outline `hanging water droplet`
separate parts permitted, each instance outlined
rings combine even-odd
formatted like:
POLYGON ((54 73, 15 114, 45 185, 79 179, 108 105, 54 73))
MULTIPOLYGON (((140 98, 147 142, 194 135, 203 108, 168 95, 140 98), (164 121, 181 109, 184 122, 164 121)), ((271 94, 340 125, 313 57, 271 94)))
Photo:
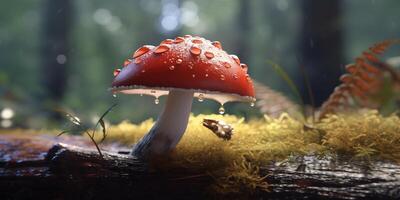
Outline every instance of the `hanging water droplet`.
POLYGON ((117 76, 121 71, 121 69, 115 69, 113 73, 114 76, 117 76))
POLYGON ((239 66, 240 64, 240 59, 235 55, 230 55, 235 61, 239 66))
POLYGON ((220 42, 218 41, 213 41, 212 44, 214 46, 218 48, 218 49, 222 49, 222 46, 220 42))
POLYGON ((198 56, 196 55, 200 55, 201 51, 201 49, 200 48, 196 46, 192 46, 190 49, 190 51, 192 54, 198 56))
POLYGON ((115 98, 118 96, 115 94, 111 95, 115 98))
POLYGON ((159 46, 155 49, 154 53, 158 54, 163 53, 169 50, 170 48, 168 45, 164 44, 163 44, 159 46))
POLYGON ((181 64, 183 62, 182 59, 180 59, 180 58, 176 60, 176 64, 181 64))
POLYGON ((254 107, 255 105, 254 101, 253 103, 252 101, 250 104, 251 107, 254 107))
POLYGON ((150 45, 146 45, 144 46, 143 46, 136 50, 133 55, 133 58, 136 58, 146 53, 151 49, 155 47, 150 45))
POLYGON ((215 56, 214 55, 212 52, 206 51, 205 54, 206 58, 211 59, 215 56))
POLYGON ((220 77, 221 80, 225 80, 225 76, 221 74, 220 77))
POLYGON ((170 39, 166 39, 159 44, 171 44, 175 41, 174 40, 170 39))
POLYGON ((225 68, 231 68, 231 66, 228 62, 224 62, 223 65, 225 68))
POLYGON ((202 44, 203 42, 199 39, 194 39, 193 38, 192 43, 198 44, 202 44))
POLYGON ((223 115, 225 112, 225 110, 222 104, 218 111, 219 113, 219 114, 223 115))
POLYGON ((199 94, 198 99, 199 102, 203 102, 204 100, 204 95, 203 94, 199 94))
POLYGON ((175 38, 174 44, 175 43, 180 43, 184 41, 184 38, 182 37, 179 37, 175 38))
POLYGON ((169 68, 171 71, 175 69, 175 68, 172 64, 169 68))
POLYGON ((142 92, 140 95, 141 96, 143 96, 142 92))
POLYGON ((159 98, 155 98, 154 102, 155 104, 159 104, 159 98))

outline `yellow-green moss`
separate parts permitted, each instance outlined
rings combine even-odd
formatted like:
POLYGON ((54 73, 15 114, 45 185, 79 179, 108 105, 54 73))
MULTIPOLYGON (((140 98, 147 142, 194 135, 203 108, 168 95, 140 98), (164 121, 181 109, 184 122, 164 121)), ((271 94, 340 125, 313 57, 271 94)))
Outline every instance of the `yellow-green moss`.
MULTIPOLYGON (((212 175, 216 180, 213 188, 221 192, 232 192, 241 189, 253 189, 257 188, 267 190, 267 183, 259 174, 259 167, 267 164, 272 160, 281 160, 293 155, 338 153, 356 157, 369 159, 373 158, 380 159, 387 159, 400 163, 400 120, 398 116, 394 115, 387 117, 380 116, 377 111, 367 111, 362 113, 331 115, 315 124, 311 128, 285 114, 281 115, 278 119, 272 119, 266 116, 262 119, 254 119, 249 121, 230 115, 199 115, 190 117, 188 128, 180 143, 169 158, 168 167, 177 167, 200 171, 212 175), (234 135, 230 141, 221 140, 201 124, 204 118, 223 120, 232 125, 234 129, 234 135)), ((132 144, 138 141, 152 126, 154 120, 147 120, 139 124, 132 124, 125 121, 118 125, 112 126, 108 129, 108 140, 123 142, 127 144, 132 144)))
POLYGON ((400 162, 400 121, 398 116, 393 114, 393 115, 387 117, 383 117, 376 111, 367 111, 369 112, 349 115, 331 115, 318 124, 318 127, 325 131, 326 134, 323 140, 323 146, 335 152, 347 154, 362 158, 371 159, 373 158, 391 160, 396 162, 400 162))

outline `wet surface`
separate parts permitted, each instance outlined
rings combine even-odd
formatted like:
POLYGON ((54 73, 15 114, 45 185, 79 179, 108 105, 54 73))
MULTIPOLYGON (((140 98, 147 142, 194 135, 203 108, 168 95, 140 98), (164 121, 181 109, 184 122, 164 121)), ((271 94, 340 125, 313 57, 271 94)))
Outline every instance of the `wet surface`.
POLYGON ((327 198, 342 199, 400 199, 400 166, 393 163, 384 162, 348 161, 351 159, 318 158, 315 156, 305 156, 293 161, 287 162, 275 163, 263 169, 265 174, 269 174, 267 180, 275 192, 282 193, 288 193, 286 198, 290 199, 299 194, 309 194, 305 196, 314 197, 318 196, 327 198))
POLYGON ((25 134, 0 134, 0 163, 19 163, 29 161, 36 161, 44 159, 48 150, 55 144, 61 142, 63 143, 76 145, 78 146, 91 147, 90 141, 85 141, 82 137, 76 136, 63 136, 57 137, 53 135, 47 135, 25 134))

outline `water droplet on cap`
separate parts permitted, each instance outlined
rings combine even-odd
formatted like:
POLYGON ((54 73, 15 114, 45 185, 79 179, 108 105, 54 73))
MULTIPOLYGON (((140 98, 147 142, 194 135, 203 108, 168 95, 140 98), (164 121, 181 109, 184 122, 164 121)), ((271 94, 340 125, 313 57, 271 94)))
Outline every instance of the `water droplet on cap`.
POLYGON ((212 44, 214 46, 218 48, 218 49, 222 49, 222 46, 220 42, 218 41, 213 41, 212 44))
POLYGON ((248 69, 248 66, 245 64, 244 63, 240 64, 241 67, 246 73, 248 69))
POLYGON ((228 62, 224 62, 223 65, 225 68, 231 68, 231 66, 228 62))
POLYGON ((146 45, 144 46, 143 46, 136 50, 133 55, 133 58, 136 58, 146 53, 151 49, 155 47, 150 45, 146 45))
POLYGON ((175 43, 180 43, 184 41, 184 38, 182 37, 179 37, 175 38, 174 44, 175 43))
POLYGON ((128 59, 129 60, 125 60, 123 66, 125 67, 130 64, 132 60, 128 59))
POLYGON ((218 111, 219 113, 219 114, 223 115, 225 112, 225 110, 223 106, 221 104, 221 106, 218 111))
POLYGON ((143 70, 141 70, 142 73, 146 73, 145 72, 144 68, 143 70))
POLYGON ((201 49, 200 48, 196 46, 192 46, 190 49, 190 51, 192 54, 198 56, 196 55, 200 55, 201 51, 201 49))
POLYGON ((117 76, 121 71, 121 69, 115 69, 113 73, 114 76, 117 76))
POLYGON ((202 44, 204 42, 199 39, 194 39, 193 38, 192 43, 198 44, 202 44))
POLYGON ((183 62, 182 59, 180 59, 180 58, 176 60, 176 64, 181 64, 183 62))
POLYGON ((158 54, 163 53, 169 50, 170 48, 168 45, 164 44, 163 44, 159 46, 155 49, 154 53, 158 54))
POLYGON ((225 76, 221 74, 220 77, 221 80, 225 80, 225 76))
POLYGON ((166 39, 159 44, 171 44, 175 41, 174 40, 170 39, 166 39))
POLYGON ((239 66, 240 64, 240 59, 235 55, 231 55, 231 56, 235 61, 239 66))
POLYGON ((142 59, 138 58, 137 57, 134 61, 136 65, 137 64, 141 63, 142 59))
POLYGON ((170 70, 174 70, 176 68, 172 65, 170 66, 169 67, 170 70))
POLYGON ((211 52, 207 51, 206 50, 205 55, 208 59, 212 59, 214 56, 215 55, 211 52))
POLYGON ((251 82, 252 81, 249 75, 247 74, 246 73, 246 78, 248 82, 251 82))
POLYGON ((194 79, 196 75, 194 74, 192 74, 192 76, 194 79))
POLYGON ((233 77, 234 79, 238 79, 238 78, 237 74, 234 74, 233 77))
POLYGON ((205 76, 206 77, 210 76, 206 73, 205 76))

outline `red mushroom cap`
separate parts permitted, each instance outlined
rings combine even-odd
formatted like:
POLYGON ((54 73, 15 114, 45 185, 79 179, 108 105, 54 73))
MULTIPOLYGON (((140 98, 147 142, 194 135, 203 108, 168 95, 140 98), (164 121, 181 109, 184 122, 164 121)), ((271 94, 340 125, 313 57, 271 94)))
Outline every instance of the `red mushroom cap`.
POLYGON ((112 83, 112 91, 133 94, 148 94, 156 96, 167 94, 170 89, 174 89, 191 90, 205 98, 220 100, 224 102, 231 101, 254 101, 254 89, 252 81, 247 72, 247 64, 241 64, 239 58, 234 55, 230 55, 222 49, 220 42, 216 41, 212 42, 203 38, 186 35, 183 37, 178 37, 174 40, 166 39, 157 47, 146 45, 139 48, 133 55, 132 60, 124 61, 124 67, 116 73, 114 73, 115 77, 112 83))

